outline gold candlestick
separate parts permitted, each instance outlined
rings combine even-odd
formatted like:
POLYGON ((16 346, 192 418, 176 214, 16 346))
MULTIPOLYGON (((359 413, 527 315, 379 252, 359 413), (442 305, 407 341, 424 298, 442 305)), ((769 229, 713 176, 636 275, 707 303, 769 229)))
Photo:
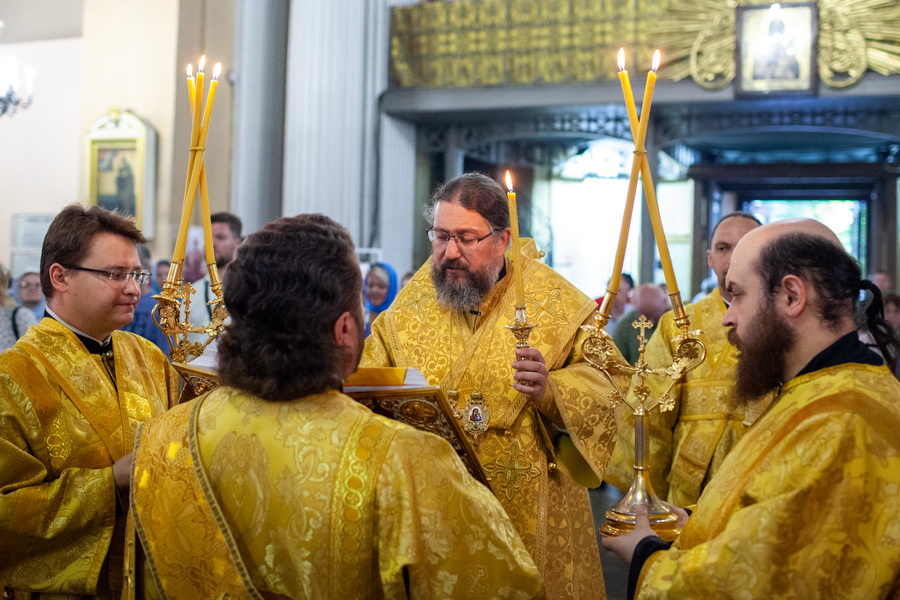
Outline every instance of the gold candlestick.
MULTIPOLYGON (((515 337, 516 341, 515 348, 526 348, 531 346, 528 340, 532 329, 540 325, 527 322, 527 315, 525 306, 515 306, 515 315, 513 324, 504 326, 511 331, 515 337)), ((526 385, 528 385, 524 382, 520 382, 526 385)))
POLYGON ((658 498, 653 490, 650 479, 649 448, 649 416, 653 410, 667 411, 674 409, 674 400, 668 395, 673 386, 684 374, 698 366, 706 358, 706 348, 699 339, 700 331, 691 331, 689 318, 685 311, 677 285, 662 225, 644 145, 649 122, 650 107, 660 58, 658 50, 654 55, 653 66, 649 74, 639 121, 625 65, 624 51, 620 51, 618 60, 621 80, 632 133, 635 143, 635 152, 616 262, 609 289, 591 324, 582 327, 591 333, 583 345, 585 360, 604 374, 612 385, 614 398, 630 406, 635 418, 635 453, 633 481, 626 495, 606 513, 606 521, 601 529, 602 533, 613 536, 625 534, 633 530, 635 522, 635 507, 646 505, 651 526, 662 539, 670 541, 677 536, 677 516, 672 507, 658 498), (655 236, 670 293, 676 324, 680 329, 672 364, 653 368, 644 359, 646 340, 645 330, 653 326, 643 315, 631 324, 639 330, 639 358, 633 367, 618 362, 614 343, 605 329, 621 276, 621 259, 629 229, 638 174, 642 180, 655 236), (660 398, 650 399, 646 379, 651 376, 669 378, 670 382, 660 398), (614 374, 630 374, 633 392, 631 397, 615 383, 614 374))
POLYGON ((673 540, 677 535, 677 515, 668 504, 659 499, 653 490, 650 478, 649 449, 649 415, 654 410, 668 411, 674 409, 674 400, 668 395, 672 387, 684 374, 701 364, 706 356, 705 346, 699 339, 700 331, 683 331, 677 344, 671 365, 653 369, 644 359, 646 340, 645 330, 652 327, 652 323, 642 315, 631 325, 639 330, 639 358, 634 366, 626 366, 616 360, 613 340, 604 329, 595 325, 584 326, 591 334, 582 346, 587 362, 602 372, 613 385, 615 399, 628 405, 633 411, 635 419, 635 447, 634 474, 631 486, 625 496, 606 513, 606 520, 601 529, 602 534, 615 536, 626 534, 633 530, 635 522, 635 508, 639 505, 646 505, 651 526, 659 537, 667 541, 673 540), (666 377, 671 380, 660 398, 650 399, 646 381, 649 376, 666 377), (629 399, 625 390, 620 389, 615 385, 614 373, 626 373, 632 376, 633 399, 629 399))

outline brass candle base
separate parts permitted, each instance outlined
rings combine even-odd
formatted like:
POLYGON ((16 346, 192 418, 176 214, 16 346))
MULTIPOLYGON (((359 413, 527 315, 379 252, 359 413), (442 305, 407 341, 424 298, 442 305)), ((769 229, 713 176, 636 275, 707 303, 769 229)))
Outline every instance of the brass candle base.
POLYGON ((672 542, 681 531, 677 526, 678 515, 672 510, 671 506, 659 499, 654 493, 649 481, 649 471, 640 471, 636 469, 635 477, 627 494, 618 502, 606 512, 606 519, 600 530, 602 534, 610 536, 626 535, 634 531, 636 507, 642 505, 646 506, 651 528, 663 541, 672 542))
MULTIPOLYGON (((524 306, 516 305, 515 310, 514 324, 505 326, 514 334, 516 341, 515 348, 526 348, 530 347, 528 340, 532 329, 539 325, 527 322, 527 314, 524 306)), ((518 381, 519 384, 530 387, 534 385, 531 381, 518 381)))
POLYGON ((671 542, 681 533, 677 526, 678 516, 670 505, 659 499, 654 492, 650 479, 649 452, 649 414, 640 407, 635 413, 635 451, 634 474, 631 486, 625 496, 606 513, 606 520, 600 530, 604 535, 614 536, 625 535, 633 531, 636 519, 636 508, 641 505, 646 506, 651 528, 664 541, 671 542))
POLYGON ((538 324, 532 324, 527 322, 527 315, 524 306, 515 306, 515 313, 514 324, 505 326, 514 334, 516 341, 515 348, 525 348, 530 347, 528 340, 532 329, 539 326, 538 324))

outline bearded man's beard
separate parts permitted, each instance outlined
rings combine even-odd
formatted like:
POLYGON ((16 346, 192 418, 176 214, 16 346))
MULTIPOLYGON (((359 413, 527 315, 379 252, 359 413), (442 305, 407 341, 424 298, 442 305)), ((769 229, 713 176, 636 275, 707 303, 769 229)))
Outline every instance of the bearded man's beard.
MULTIPOLYGON (((786 369, 786 355, 793 347, 796 341, 796 334, 780 316, 772 315, 754 320, 753 327, 743 336, 739 337, 733 327, 728 333, 728 339, 740 352, 737 363, 736 378, 734 389, 735 403, 737 407, 745 407, 751 402, 761 397, 780 386, 786 369)), ((759 311, 760 315, 771 311, 759 311)))
POLYGON ((464 310, 473 308, 478 306, 497 281, 500 272, 503 264, 503 260, 501 256, 495 265, 487 265, 481 270, 476 271, 470 270, 467 264, 460 259, 445 259, 438 265, 432 263, 432 276, 437 298, 439 304, 452 310, 464 310), (451 268, 465 270, 468 278, 461 280, 450 279, 446 271, 451 268))

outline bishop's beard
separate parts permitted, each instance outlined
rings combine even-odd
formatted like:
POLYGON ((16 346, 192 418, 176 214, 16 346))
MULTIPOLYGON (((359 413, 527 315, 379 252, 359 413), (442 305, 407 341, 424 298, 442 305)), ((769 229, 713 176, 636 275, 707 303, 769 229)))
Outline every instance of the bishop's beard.
POLYGON ((452 310, 465 310, 479 306, 483 299, 497 281, 502 265, 502 257, 497 265, 488 265, 480 270, 470 270, 467 263, 459 259, 445 259, 438 266, 432 261, 432 277, 436 292, 437 299, 439 304, 452 310), (446 271, 451 268, 465 270, 468 276, 463 280, 455 280, 449 277, 446 271))

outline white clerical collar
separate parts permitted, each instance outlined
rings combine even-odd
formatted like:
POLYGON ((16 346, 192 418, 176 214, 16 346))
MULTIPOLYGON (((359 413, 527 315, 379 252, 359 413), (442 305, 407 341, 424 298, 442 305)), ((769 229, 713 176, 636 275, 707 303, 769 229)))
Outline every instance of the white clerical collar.
POLYGON ((45 309, 49 315, 60 323, 79 335, 92 340, 103 346, 107 344, 111 339, 111 334, 104 340, 99 340, 74 327, 61 318, 48 306, 45 309))

